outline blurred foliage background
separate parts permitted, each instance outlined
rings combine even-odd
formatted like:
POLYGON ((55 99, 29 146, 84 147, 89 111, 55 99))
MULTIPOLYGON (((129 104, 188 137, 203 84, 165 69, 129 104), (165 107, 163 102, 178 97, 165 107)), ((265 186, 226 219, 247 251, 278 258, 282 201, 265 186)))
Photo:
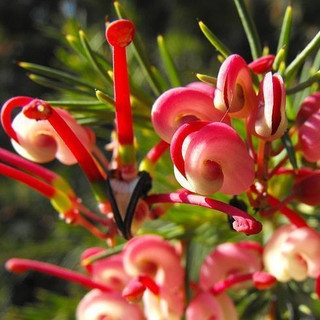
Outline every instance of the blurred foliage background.
MULTIPOLYGON (((86 290, 43 275, 32 273, 19 276, 10 274, 4 270, 4 261, 13 256, 38 259, 74 269, 79 268, 79 257, 84 248, 95 245, 101 246, 105 244, 79 228, 69 226, 59 220, 57 214, 46 200, 25 186, 1 177, 0 186, 0 318, 5 320, 18 319, 74 319, 74 309, 86 290)), ((17 61, 27 61, 57 68, 63 71, 67 65, 80 73, 84 71, 85 66, 82 61, 71 54, 64 35, 79 26, 88 34, 92 46, 110 58, 110 53, 104 35, 106 17, 111 20, 116 18, 111 0, 0 0, 0 103, 13 96, 25 95, 47 99, 58 99, 64 94, 36 84, 29 79, 25 71, 17 65, 17 61)), ((204 0, 190 1, 167 0, 157 1, 131 0, 121 2, 128 11, 146 48, 149 57, 153 64, 161 68, 156 39, 158 34, 164 35, 168 47, 180 72, 184 84, 194 80, 194 72, 215 75, 219 65, 213 48, 203 35, 198 26, 197 19, 202 20, 233 52, 237 52, 250 61, 249 47, 234 5, 233 0, 204 0)), ((292 0, 294 16, 289 60, 294 57, 317 32, 320 26, 319 18, 320 0, 292 0)), ((263 44, 268 45, 273 54, 276 48, 282 17, 288 1, 276 0, 252 0, 247 2, 253 15, 263 44)), ((94 206, 93 200, 88 191, 88 187, 78 167, 66 168, 54 162, 46 165, 65 176, 86 200, 94 206)), ((9 139, 0 131, 1 147, 12 150, 9 139)), ((131 76, 143 86, 143 75, 136 70, 131 76)), ((102 132, 101 137, 108 139, 108 134, 102 132)))

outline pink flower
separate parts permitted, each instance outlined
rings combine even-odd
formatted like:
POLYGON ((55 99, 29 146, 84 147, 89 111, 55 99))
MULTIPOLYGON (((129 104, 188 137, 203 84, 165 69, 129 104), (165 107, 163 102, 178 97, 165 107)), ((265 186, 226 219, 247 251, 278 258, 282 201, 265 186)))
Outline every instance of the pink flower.
POLYGON ((313 113, 317 112, 320 108, 320 92, 315 92, 309 96, 305 98, 305 99, 302 103, 296 119, 296 123, 298 127, 302 125, 313 113))
POLYGON ((320 108, 318 110, 312 113, 299 128, 298 137, 299 146, 303 154, 304 158, 310 162, 316 162, 320 160, 320 133, 319 129, 320 123, 320 108))
POLYGON ((120 293, 114 292, 104 292, 97 289, 93 289, 85 295, 80 302, 77 308, 76 313, 76 320, 99 320, 103 319, 132 320, 144 320, 143 314, 138 304, 130 304, 127 300, 122 297, 120 293))
POLYGON ((305 280, 307 277, 316 278, 320 271, 320 234, 314 229, 307 227, 298 228, 291 224, 282 226, 276 230, 266 245, 264 250, 263 259, 264 265, 267 271, 277 278, 277 281, 286 282, 292 279, 298 281, 305 280))
MULTIPOLYGON (((11 140, 14 148, 23 157, 39 163, 43 163, 51 161, 56 158, 64 164, 69 165, 77 163, 77 160, 61 138, 57 133, 48 120, 36 120, 27 118, 21 111, 14 119, 12 123, 12 127, 17 135, 17 142, 13 139, 11 140)), ((74 118, 66 111, 62 109, 55 109, 59 114, 75 133, 87 149, 91 150, 94 143, 94 136, 92 132, 78 124, 74 118)))
POLYGON ((124 266, 126 271, 130 276, 135 277, 142 275, 150 278, 159 288, 159 295, 154 294, 151 290, 146 290, 143 295, 144 312, 147 319, 152 320, 163 320, 167 319, 178 320, 182 317, 184 310, 184 270, 181 264, 181 258, 173 246, 158 236, 149 235, 133 238, 126 244, 123 255, 124 266))
POLYGON ((199 293, 196 297, 192 299, 186 310, 186 320, 212 320, 210 319, 219 320, 237 320, 238 318, 237 312, 235 307, 232 301, 227 294, 224 293, 214 296, 208 292, 203 291, 199 293))
POLYGON ((268 55, 264 56, 263 56, 255 60, 248 64, 248 67, 256 74, 260 74, 268 72, 272 70, 272 68, 275 58, 275 56, 271 54, 268 55))
POLYGON ((151 117, 154 129, 159 136, 169 144, 175 131, 182 125, 189 122, 197 120, 214 121, 223 121, 226 123, 230 124, 230 120, 229 117, 225 117, 224 113, 214 108, 213 99, 215 92, 216 92, 214 88, 204 83, 193 83, 185 87, 173 88, 160 95, 153 105, 151 117))
POLYGON ((214 100, 214 104, 217 109, 229 114, 230 116, 238 118, 246 118, 257 105, 256 95, 253 88, 252 79, 249 67, 242 57, 236 54, 232 54, 223 63, 220 68, 217 79, 217 86, 214 100))
POLYGON ((238 194, 244 192, 253 182, 255 174, 254 171, 254 161, 249 155, 246 146, 234 129, 223 123, 218 122, 194 121, 180 127, 173 136, 170 149, 176 178, 181 185, 188 190, 200 194, 207 195, 219 191, 229 194, 238 194))
POLYGON ((258 97, 258 104, 250 116, 248 126, 251 133, 265 140, 274 140, 282 136, 287 128, 287 119, 285 111, 286 103, 286 99, 285 88, 282 77, 278 74, 273 74, 269 71, 264 77, 260 85, 258 97))
POLYGON ((262 246, 256 242, 250 241, 241 241, 237 243, 224 243, 219 245, 213 250, 211 254, 207 256, 202 265, 200 273, 200 285, 202 289, 207 290, 211 288, 215 284, 220 281, 225 279, 229 276, 234 275, 241 275, 251 273, 262 270, 262 246))

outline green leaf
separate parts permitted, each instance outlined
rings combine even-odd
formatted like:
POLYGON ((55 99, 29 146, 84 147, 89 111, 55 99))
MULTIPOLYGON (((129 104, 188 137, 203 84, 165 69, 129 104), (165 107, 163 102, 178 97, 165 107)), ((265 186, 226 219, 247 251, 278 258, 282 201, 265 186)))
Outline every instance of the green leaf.
POLYGON ((288 155, 289 159, 290 162, 294 170, 297 170, 298 168, 295 152, 295 150, 288 132, 285 132, 283 136, 281 137, 282 143, 283 143, 288 155))
POLYGON ((94 90, 90 91, 85 90, 69 85, 53 80, 48 79, 48 78, 33 74, 28 74, 29 78, 33 81, 43 86, 54 89, 60 90, 64 90, 81 94, 83 95, 92 96, 94 97, 94 90))
POLYGON ((157 36, 157 41, 161 57, 166 71, 169 79, 173 87, 177 87, 181 86, 181 82, 179 78, 178 73, 171 55, 165 43, 165 41, 162 35, 157 36))
POLYGON ((106 84, 108 87, 112 81, 108 75, 107 70, 104 70, 100 64, 98 62, 95 56, 95 54, 91 47, 83 30, 79 30, 79 35, 86 57, 91 64, 94 69, 96 70, 100 77, 106 84))
POLYGON ((35 74, 41 75, 49 78, 58 79, 58 80, 66 82, 75 86, 86 87, 94 90, 98 88, 86 81, 82 80, 77 76, 75 76, 63 71, 57 70, 53 68, 40 65, 32 63, 24 62, 19 62, 18 65, 24 69, 35 74))
POLYGON ((201 21, 198 22, 198 23, 201 30, 205 36, 209 41, 223 57, 224 59, 228 57, 232 52, 219 40, 205 24, 201 21))
POLYGON ((246 7, 243 0, 234 0, 239 16, 246 34, 249 44, 250 47, 253 60, 254 60, 260 57, 262 52, 262 48, 257 30, 252 18, 252 17, 246 7))
POLYGON ((319 48, 320 44, 320 30, 316 35, 303 50, 303 51, 298 54, 294 60, 290 63, 286 69, 284 74, 285 78, 286 81, 289 82, 294 74, 306 59, 315 49, 319 48))
MULTIPOLYGON (((149 61, 148 57, 144 52, 142 44, 138 36, 139 35, 136 35, 131 44, 135 56, 138 62, 145 73, 148 82, 153 92, 156 96, 158 96, 162 93, 161 88, 157 81, 157 80, 152 71, 151 65, 149 61)), ((125 11, 121 5, 118 1, 114 1, 114 5, 117 16, 121 19, 128 19, 128 16, 125 11)))
POLYGON ((203 74, 195 73, 197 74, 195 74, 198 79, 203 82, 207 83, 211 85, 216 86, 217 80, 217 78, 213 77, 203 74))
POLYGON ((313 83, 318 82, 320 81, 320 71, 317 72, 306 80, 306 81, 299 83, 297 86, 293 87, 287 89, 286 92, 288 95, 293 94, 294 94, 305 89, 306 88, 310 87, 313 83))
POLYGON ((287 60, 286 59, 289 46, 289 41, 292 23, 292 6, 288 5, 286 9, 283 21, 279 38, 277 50, 277 54, 280 50, 283 50, 283 61, 287 60))

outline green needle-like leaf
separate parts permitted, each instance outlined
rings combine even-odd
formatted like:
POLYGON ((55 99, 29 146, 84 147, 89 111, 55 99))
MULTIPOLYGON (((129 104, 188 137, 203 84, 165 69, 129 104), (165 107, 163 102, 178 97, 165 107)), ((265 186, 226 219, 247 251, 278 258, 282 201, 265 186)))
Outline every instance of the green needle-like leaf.
POLYGON ((228 57, 232 52, 219 40, 205 24, 201 21, 198 22, 198 23, 201 30, 205 36, 209 41, 224 58, 224 59, 228 57))
POLYGON ((151 66, 151 70, 154 76, 159 84, 160 88, 161 86, 161 91, 163 92, 169 89, 170 89, 170 85, 167 80, 161 73, 158 68, 154 67, 156 66, 151 66))
POLYGON ((309 43, 300 54, 298 54, 296 58, 292 61, 285 71, 285 79, 289 82, 294 74, 297 70, 311 53, 318 48, 319 48, 320 44, 320 30, 316 35, 309 43))
POLYGON ((210 84, 214 86, 216 86, 217 80, 217 78, 213 77, 203 74, 195 73, 197 74, 195 74, 198 79, 203 82, 210 84))
POLYGON ((108 85, 112 82, 110 78, 107 73, 107 70, 104 70, 98 62, 95 56, 94 52, 90 46, 86 36, 83 30, 79 30, 79 35, 81 42, 81 43, 86 54, 86 56, 88 60, 99 75, 102 80, 108 85))
POLYGON ((234 0, 239 16, 246 34, 249 44, 250 47, 253 60, 254 60, 260 57, 262 52, 262 47, 260 42, 258 33, 255 25, 253 21, 252 17, 246 7, 243 0, 234 0))
POLYGON ((157 36, 157 41, 161 57, 167 73, 169 79, 173 87, 177 87, 181 86, 181 82, 179 78, 178 73, 171 55, 170 54, 167 47, 164 39, 162 35, 157 36))
MULTIPOLYGON (((139 64, 145 73, 148 82, 153 92, 158 97, 161 93, 161 87, 158 83, 156 78, 153 73, 151 69, 152 69, 151 65, 147 56, 144 52, 143 47, 138 35, 136 35, 131 44, 133 49, 134 54, 139 64)), ((121 19, 128 19, 128 16, 125 11, 121 5, 118 1, 114 1, 114 5, 117 16, 121 19)))
POLYGON ((320 81, 320 71, 317 72, 305 81, 301 83, 294 87, 290 88, 287 89, 286 92, 288 95, 293 94, 305 89, 306 88, 310 87, 313 83, 318 82, 320 81))
POLYGON ((114 105, 115 104, 113 99, 105 93, 100 90, 96 90, 96 96, 101 103, 114 105))
POLYGON ((33 74, 28 74, 29 78, 33 81, 43 86, 48 87, 53 89, 64 90, 81 94, 83 95, 92 96, 94 97, 94 90, 90 91, 85 90, 66 84, 53 80, 48 79, 48 78, 33 74))
POLYGON ((61 81, 64 81, 72 85, 77 86, 86 87, 94 90, 98 88, 88 82, 83 80, 79 77, 70 74, 63 71, 57 70, 53 68, 40 65, 26 62, 19 62, 18 65, 23 68, 30 72, 50 78, 57 79, 61 81))
POLYGON ((283 50, 283 61, 287 60, 286 59, 289 46, 289 41, 292 23, 292 8, 290 4, 286 9, 286 10, 282 24, 281 30, 278 43, 277 52, 277 53, 281 50, 283 50))
POLYGON ((285 132, 283 136, 281 138, 282 142, 284 145, 288 155, 289 159, 290 162, 294 170, 297 170, 298 168, 295 152, 295 150, 288 132, 285 132))

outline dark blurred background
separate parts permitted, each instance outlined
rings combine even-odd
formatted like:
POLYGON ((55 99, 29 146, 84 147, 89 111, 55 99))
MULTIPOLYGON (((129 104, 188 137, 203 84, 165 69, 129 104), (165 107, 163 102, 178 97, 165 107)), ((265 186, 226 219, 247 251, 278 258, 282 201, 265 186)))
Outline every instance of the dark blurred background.
MULTIPOLYGON (((71 228, 60 221, 47 201, 27 188, 0 176, 0 318, 8 319, 73 319, 73 311, 77 302, 84 292, 55 279, 37 274, 31 274, 19 276, 8 274, 3 267, 5 260, 12 256, 16 256, 41 259, 73 268, 77 267, 79 255, 83 249, 91 245, 104 245, 77 228, 71 228), (46 300, 45 308, 37 304, 37 312, 29 303, 46 300), (51 295, 45 288, 58 292, 60 296, 51 295), (63 300, 63 296, 74 296, 74 300, 63 300), (68 307, 64 301, 69 301, 68 307)), ((111 21, 116 17, 111 0, 0 0, 0 103, 13 96, 22 95, 41 97, 53 94, 51 90, 34 83, 28 78, 25 71, 17 66, 17 61, 26 61, 51 66, 61 66, 61 60, 58 56, 59 39, 63 33, 63 27, 67 19, 76 19, 83 30, 92 29, 104 34, 104 23, 107 15, 111 21)), ((156 38, 158 34, 163 34, 185 83, 192 80, 193 72, 215 74, 218 65, 214 49, 202 34, 198 26, 197 20, 202 20, 232 51, 241 54, 249 63, 250 59, 249 46, 232 0, 186 0, 182 1, 172 0, 152 1, 138 0, 120 1, 128 9, 147 50, 151 61, 156 65, 158 61, 156 38)), ((291 0, 294 11, 289 60, 293 58, 312 38, 319 30, 320 0, 291 0)), ((275 53, 282 18, 288 1, 274 0, 252 0, 247 2, 256 23, 262 43, 269 46, 271 53, 275 53)), ((82 188, 82 184, 73 178, 80 174, 74 167, 72 173, 67 172, 76 187, 82 188)), ((0 131, 1 146, 11 150, 9 139, 0 131)))

